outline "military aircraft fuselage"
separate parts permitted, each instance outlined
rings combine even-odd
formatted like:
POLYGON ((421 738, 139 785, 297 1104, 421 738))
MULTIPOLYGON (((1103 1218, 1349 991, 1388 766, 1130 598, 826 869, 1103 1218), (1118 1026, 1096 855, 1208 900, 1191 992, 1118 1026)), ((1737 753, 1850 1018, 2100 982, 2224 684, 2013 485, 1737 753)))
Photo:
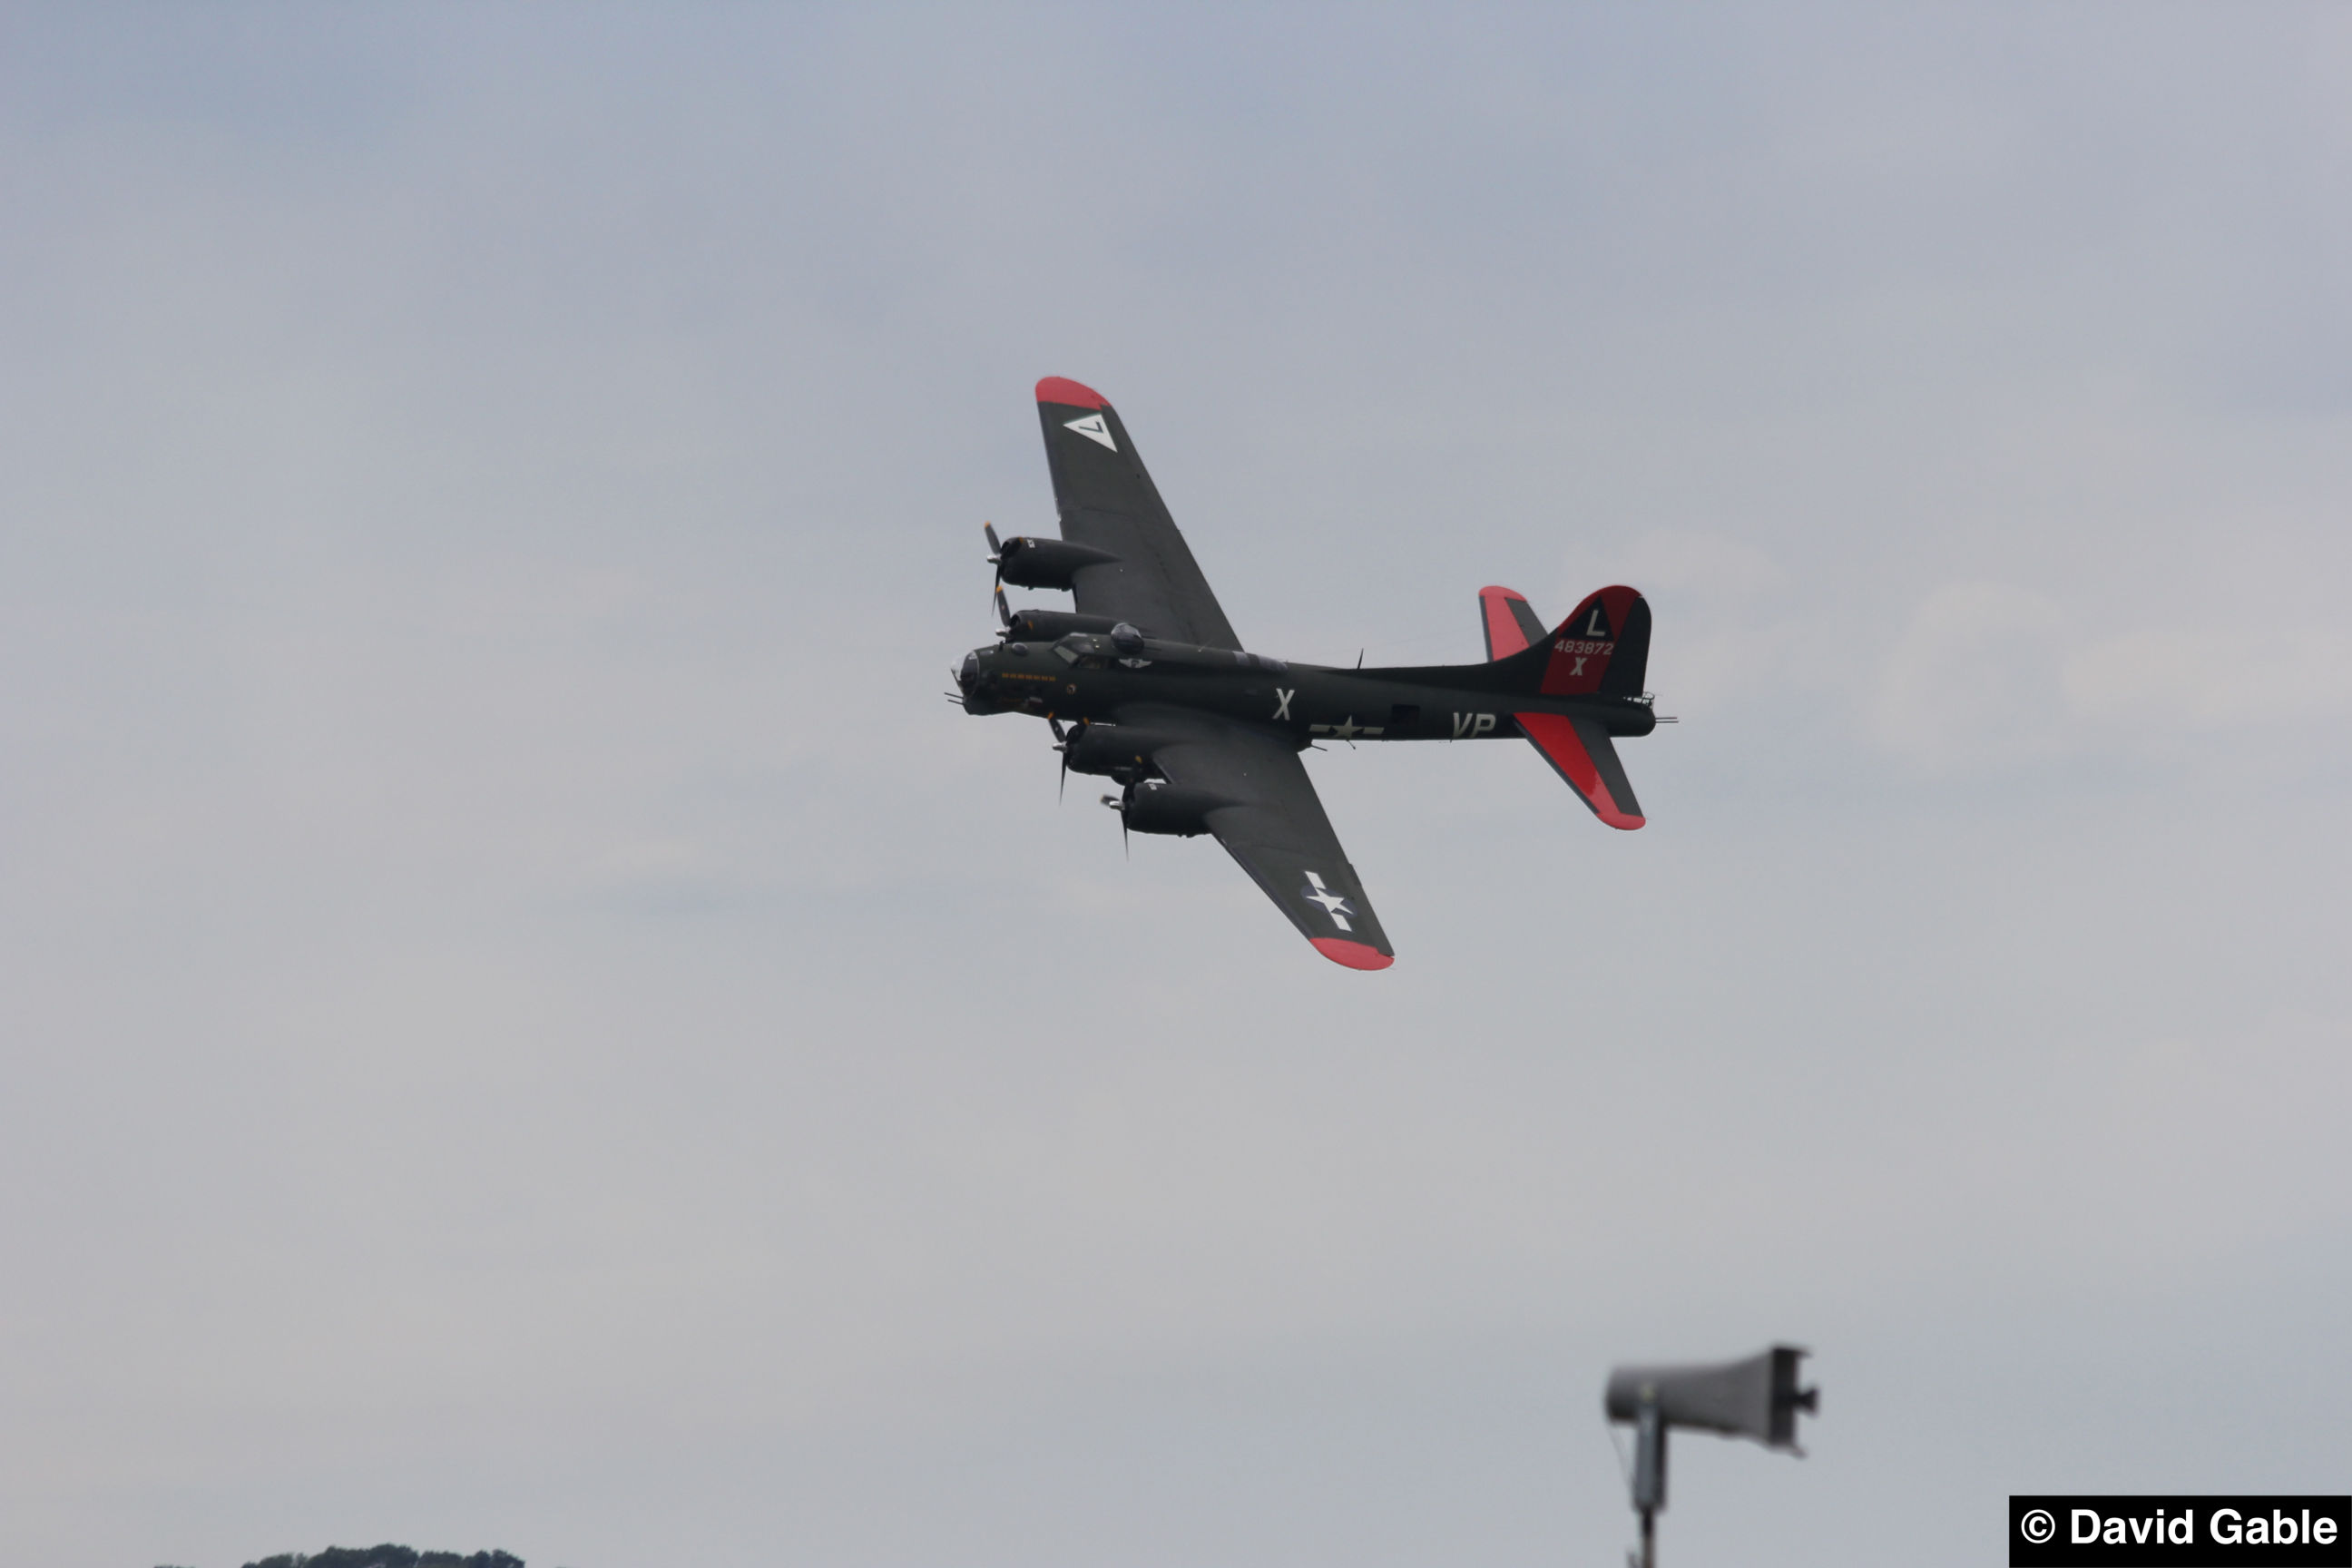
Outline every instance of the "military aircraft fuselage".
MULTIPOLYGON (((1592 695, 1550 696, 1481 685, 1477 678, 1492 666, 1354 668, 1291 662, 1256 654, 1128 636, 1073 633, 1049 644, 1012 639, 969 653, 957 674, 968 711, 1018 711, 1060 721, 1149 726, 1153 712, 1198 712, 1273 728, 1302 746, 1325 739, 1352 742, 1521 738, 1509 715, 1545 712, 1595 720, 1612 736, 1645 736, 1658 722, 1649 704, 1637 699, 1592 695)), ((1096 772, 1073 757, 1077 771, 1096 772)))

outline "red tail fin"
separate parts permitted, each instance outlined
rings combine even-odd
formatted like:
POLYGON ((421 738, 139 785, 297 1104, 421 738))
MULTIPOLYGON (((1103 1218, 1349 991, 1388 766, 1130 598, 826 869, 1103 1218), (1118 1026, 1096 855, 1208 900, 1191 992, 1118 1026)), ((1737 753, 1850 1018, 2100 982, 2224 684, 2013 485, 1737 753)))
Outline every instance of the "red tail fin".
POLYGON ((1646 602, 1636 590, 1622 585, 1604 588, 1588 596, 1550 635, 1551 651, 1538 688, 1546 695, 1639 696, 1643 689, 1652 618, 1646 602))

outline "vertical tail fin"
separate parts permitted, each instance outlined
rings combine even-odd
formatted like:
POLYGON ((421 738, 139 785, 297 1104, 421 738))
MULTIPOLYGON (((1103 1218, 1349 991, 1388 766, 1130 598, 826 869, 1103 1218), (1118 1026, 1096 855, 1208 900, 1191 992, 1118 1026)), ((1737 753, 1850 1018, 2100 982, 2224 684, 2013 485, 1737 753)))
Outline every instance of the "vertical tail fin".
POLYGON ((1652 615, 1644 598, 1632 587, 1612 586, 1590 595, 1558 627, 1547 631, 1524 596, 1507 588, 1490 586, 1480 591, 1481 620, 1494 679, 1503 688, 1558 696, 1593 695, 1633 699, 1643 694, 1652 626, 1652 615))
POLYGON ((1651 611, 1638 591, 1621 585, 1601 589, 1588 596, 1549 636, 1549 656, 1543 664, 1538 689, 1546 695, 1592 695, 1632 698, 1643 693, 1652 624, 1651 611))

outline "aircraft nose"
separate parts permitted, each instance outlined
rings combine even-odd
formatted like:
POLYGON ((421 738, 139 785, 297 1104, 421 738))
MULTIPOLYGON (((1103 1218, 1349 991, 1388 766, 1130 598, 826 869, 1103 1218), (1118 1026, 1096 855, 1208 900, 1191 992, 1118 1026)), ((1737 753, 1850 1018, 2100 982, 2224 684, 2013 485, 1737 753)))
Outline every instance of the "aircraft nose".
POLYGON ((957 678, 960 686, 968 692, 980 679, 980 665, 977 651, 967 654, 959 669, 957 678))

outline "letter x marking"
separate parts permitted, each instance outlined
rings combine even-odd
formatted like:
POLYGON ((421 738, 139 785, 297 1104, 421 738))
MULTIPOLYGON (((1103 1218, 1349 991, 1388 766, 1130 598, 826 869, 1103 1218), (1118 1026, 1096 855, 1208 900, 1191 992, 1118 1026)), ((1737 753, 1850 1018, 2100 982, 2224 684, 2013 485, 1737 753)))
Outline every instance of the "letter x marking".
POLYGON ((1290 719, 1289 708, 1297 689, 1286 689, 1276 688, 1276 694, 1278 699, 1277 708, 1272 717, 1276 721, 1282 721, 1290 719))

